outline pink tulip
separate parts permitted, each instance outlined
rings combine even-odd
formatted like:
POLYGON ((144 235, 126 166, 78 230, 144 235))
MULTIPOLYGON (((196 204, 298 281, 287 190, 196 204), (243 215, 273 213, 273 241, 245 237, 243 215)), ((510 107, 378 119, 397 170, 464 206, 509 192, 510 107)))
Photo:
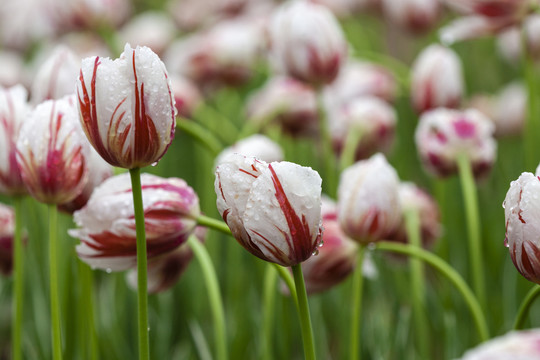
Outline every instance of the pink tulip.
POLYGON ((146 47, 138 47, 134 50, 127 44, 120 58, 113 61, 108 58, 93 57, 84 59, 77 83, 78 107, 82 126, 91 144, 104 159, 112 165, 129 169, 146 166, 155 163, 164 155, 174 137, 176 109, 166 68, 156 54, 146 47))
POLYGON ((17 141, 17 161, 23 180, 29 193, 39 201, 51 204, 59 204, 71 201, 81 192, 87 181, 88 164, 88 147, 86 139, 78 121, 74 95, 57 100, 49 100, 38 105, 31 113, 22 126, 17 141))
POLYGON ((360 243, 367 243, 382 240, 396 229, 401 219, 401 212, 398 194, 398 188, 399 182, 396 171, 390 166, 382 154, 375 154, 370 159, 361 161, 347 168, 342 172, 338 189, 338 218, 343 231, 354 240, 360 243))
POLYGON ((27 92, 22 86, 18 85, 8 89, 0 87, 0 193, 11 195, 18 195, 27 193, 16 160, 16 144, 22 124, 27 118, 30 108, 27 103, 27 92))
POLYGON ((300 0, 286 2, 280 6, 274 14, 269 27, 269 33, 271 45, 271 58, 277 70, 285 74, 316 86, 331 83, 336 77, 347 54, 347 44, 339 24, 333 15, 326 7, 300 0))
MULTIPOLYGON (((74 213, 74 220, 79 228, 68 231, 70 235, 82 241, 76 248, 78 256, 92 267, 117 271, 126 270, 136 265, 136 234, 131 185, 129 174, 122 174, 108 179, 96 188, 85 207, 74 213)), ((198 198, 192 188, 187 185, 184 180, 176 178, 165 179, 149 174, 141 175, 148 255, 149 259, 168 252, 185 242, 196 226, 196 219, 200 214, 198 198)))
POLYGON ((423 50, 414 63, 412 69, 411 92, 411 96, 414 109, 419 113, 435 108, 440 107, 456 108, 460 104, 463 92, 463 77, 461 64, 460 60, 453 50, 439 45, 433 44, 423 50))
POLYGON ((427 169, 439 177, 449 176, 457 172, 457 158, 459 154, 465 154, 469 159, 474 174, 477 178, 487 174, 495 161, 496 153, 496 143, 493 137, 494 125, 487 117, 478 111, 473 109, 463 111, 441 108, 423 113, 416 130, 415 139, 420 158, 427 169))
POLYGON ((317 172, 309 168, 286 162, 273 162, 269 164, 263 161, 237 154, 228 158, 226 162, 219 165, 216 171, 215 189, 217 196, 217 207, 224 220, 228 225, 237 241, 252 254, 264 260, 286 266, 296 265, 308 259, 316 250, 321 238, 321 179, 317 172))
POLYGON ((11 275, 13 264, 13 247, 15 220, 15 215, 13 209, 7 205, 0 204, 0 273, 6 276, 11 275))

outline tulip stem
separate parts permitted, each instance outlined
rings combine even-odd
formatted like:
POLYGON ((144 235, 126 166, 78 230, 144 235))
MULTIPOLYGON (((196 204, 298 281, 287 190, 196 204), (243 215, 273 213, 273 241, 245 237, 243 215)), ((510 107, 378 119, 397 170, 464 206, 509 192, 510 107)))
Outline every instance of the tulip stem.
POLYGON ((524 25, 522 32, 522 47, 524 50, 524 57, 523 61, 524 75, 526 83, 528 96, 527 101, 527 110, 526 121, 524 129, 525 157, 527 171, 534 171, 534 170, 538 164, 537 145, 539 137, 540 127, 539 123, 540 119, 539 103, 536 99, 538 92, 538 88, 536 76, 535 62, 528 49, 526 29, 524 25))
POLYGON ((358 249, 357 260, 353 274, 352 303, 351 305, 352 309, 352 313, 350 327, 350 360, 357 360, 361 359, 360 346, 360 325, 362 313, 363 283, 363 271, 362 271, 366 248, 366 245, 360 244, 358 249))
POLYGON ((331 135, 329 129, 326 110, 324 104, 322 87, 317 90, 317 110, 319 122, 319 128, 322 146, 322 153, 324 164, 324 176, 326 187, 324 192, 334 197, 337 186, 336 183, 336 160, 333 152, 331 135))
POLYGON ((470 161, 466 154, 462 153, 457 156, 457 161, 462 190, 467 222, 469 251, 470 255, 470 266, 472 274, 473 283, 473 287, 480 303, 485 305, 484 278, 483 261, 481 251, 481 240, 480 223, 476 185, 472 171, 470 161))
POLYGON ((143 205, 142 192, 140 173, 140 168, 130 169, 130 173, 132 188, 132 193, 134 205, 134 210, 136 226, 137 273, 138 313, 138 325, 139 357, 140 360, 149 360, 149 338, 148 315, 147 282, 147 249, 145 229, 144 209, 143 205))
MULTIPOLYGON (((426 359, 430 358, 428 355, 429 351, 427 342, 428 336, 427 327, 426 329, 427 319, 424 311, 425 305, 424 296, 425 292, 424 273, 423 263, 417 258, 410 259, 410 260, 411 283, 413 291, 413 301, 414 317, 417 341, 421 358, 426 359)), ((411 245, 421 248, 420 225, 420 220, 418 211, 414 210, 405 211, 405 219, 407 236, 411 245)))
POLYGON ((518 330, 522 329, 527 315, 528 315, 530 308, 532 304, 540 294, 540 285, 535 285, 528 293, 522 303, 519 309, 513 328, 514 330, 518 330))
POLYGON ((177 117, 176 127, 184 132, 192 138, 197 141, 207 149, 209 150, 214 157, 219 154, 223 147, 221 143, 214 135, 197 123, 188 119, 177 117))
POLYGON ((53 360, 62 360, 61 324, 60 319, 60 308, 58 284, 58 280, 57 239, 57 223, 58 211, 55 204, 50 204, 48 208, 49 216, 49 265, 51 313, 52 339, 53 360))
POLYGON ((458 272, 449 265, 443 260, 437 256, 427 251, 412 245, 395 243, 393 242, 384 241, 376 243, 375 248, 379 250, 395 252, 419 258, 435 268, 452 283, 461 294, 466 302, 472 314, 481 341, 486 341, 489 339, 487 323, 481 307, 479 301, 458 272))
POLYGON ((341 154, 340 161, 340 168, 342 172, 345 169, 355 163, 355 156, 356 150, 360 141, 362 137, 362 130, 357 126, 353 126, 348 132, 346 138, 344 147, 341 154))
POLYGON ((22 197, 17 196, 14 197, 15 219, 14 250, 14 296, 13 301, 12 336, 12 360, 22 360, 22 333, 23 315, 24 293, 24 249, 22 241, 22 197))
POLYGON ((188 243, 198 261, 202 269, 207 289, 214 320, 215 339, 217 356, 215 357, 219 360, 225 360, 228 358, 225 320, 222 298, 221 296, 216 272, 211 259, 205 247, 198 241, 196 237, 192 235, 188 239, 188 243))
POLYGON ((316 358, 315 353, 314 339, 310 316, 309 307, 305 285, 301 265, 302 264, 292 265, 293 274, 294 278, 298 302, 298 312, 300 319, 305 358, 307 360, 313 360, 316 358))
POLYGON ((272 351, 272 341, 273 319, 275 315, 275 300, 277 276, 279 274, 270 266, 266 266, 265 271, 263 301, 263 313, 261 339, 260 341, 261 345, 261 349, 260 358, 264 360, 270 360, 274 359, 272 351))
POLYGON ((79 259, 78 265, 80 280, 82 287, 81 298, 80 300, 81 304, 79 307, 81 312, 81 322, 83 325, 83 331, 84 337, 83 341, 87 343, 87 351, 84 353, 92 360, 97 360, 98 354, 95 328, 94 321, 94 314, 93 273, 90 267, 79 259))

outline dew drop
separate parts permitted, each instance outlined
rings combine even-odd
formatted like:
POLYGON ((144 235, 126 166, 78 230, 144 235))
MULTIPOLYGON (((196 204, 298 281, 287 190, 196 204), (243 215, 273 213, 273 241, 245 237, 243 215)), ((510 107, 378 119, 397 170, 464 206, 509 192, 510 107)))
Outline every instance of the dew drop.
POLYGON ((312 252, 312 256, 317 256, 319 253, 319 249, 317 248, 312 252))

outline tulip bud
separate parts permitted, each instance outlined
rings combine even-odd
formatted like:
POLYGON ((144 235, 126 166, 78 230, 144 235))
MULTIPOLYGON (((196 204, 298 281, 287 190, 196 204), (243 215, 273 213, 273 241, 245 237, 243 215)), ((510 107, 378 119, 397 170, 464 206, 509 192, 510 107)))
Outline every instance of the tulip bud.
POLYGON ((87 180, 88 145, 77 118, 77 113, 74 96, 68 96, 58 100, 49 100, 37 106, 22 125, 17 142, 17 162, 24 182, 29 193, 39 201, 50 204, 59 204, 68 202, 75 198, 82 190, 87 180))
POLYGON ((105 181, 109 177, 113 176, 113 167, 103 160, 99 154, 90 146, 87 160, 88 174, 88 178, 85 185, 79 195, 68 203, 63 203, 58 206, 59 210, 69 213, 73 213, 75 211, 80 209, 85 206, 96 187, 105 181))
POLYGON ((271 57, 274 64, 279 71, 315 86, 331 83, 336 78, 341 65, 347 54, 347 44, 339 24, 333 15, 326 7, 304 1, 298 0, 287 2, 280 6, 273 16, 269 28, 269 33, 271 44, 271 57))
POLYGON ((50 17, 54 22, 58 32, 62 33, 68 30, 96 29, 100 27, 114 28, 122 24, 129 16, 131 12, 131 2, 128 0, 77 0, 63 1, 55 0, 50 2, 51 8, 49 9, 50 17))
MULTIPOLYGON (((428 248, 440 237, 441 233, 440 212, 437 204, 433 198, 426 192, 418 187, 414 183, 408 182, 404 182, 399 185, 399 198, 403 214, 408 211, 414 211, 418 214, 420 225, 420 231, 421 243, 423 247, 428 248)), ((409 243, 405 220, 403 217, 401 224, 394 233, 387 237, 388 240, 403 243, 409 243)))
POLYGON ((356 243, 347 237, 343 232, 337 220, 337 210, 335 202, 326 197, 322 197, 322 209, 321 213, 324 230, 321 245, 318 250, 318 254, 309 258, 309 259, 302 263, 302 268, 306 285, 306 289, 309 294, 319 293, 329 289, 346 279, 353 271, 355 267, 358 249, 356 243))
POLYGON ((496 156, 496 143, 493 137, 494 127, 493 123, 479 111, 472 109, 463 111, 440 108, 426 112, 421 117, 415 135, 415 139, 419 156, 427 170, 440 177, 449 176, 457 172, 457 158, 459 154, 465 154, 469 159, 474 175, 478 178, 488 173, 491 168, 496 156))
POLYGON ((446 4, 457 11, 464 14, 475 14, 492 19, 509 18, 507 17, 516 18, 521 17, 533 9, 533 5, 536 1, 524 0, 514 0, 510 1, 502 0, 445 0, 446 4))
POLYGON ((132 18, 121 30, 119 35, 123 43, 131 43, 149 47, 157 54, 162 54, 174 37, 176 31, 174 23, 171 17, 166 12, 151 11, 147 11, 132 18))
POLYGON ((511 258, 516 268, 524 277, 530 281, 540 284, 540 245, 537 234, 540 230, 540 199, 537 194, 540 190, 540 177, 536 176, 531 173, 522 173, 518 179, 512 182, 504 200, 503 205, 505 213, 505 222, 506 226, 505 243, 509 250, 511 258))
POLYGON ((228 158, 235 154, 241 154, 245 156, 254 157, 260 160, 267 162, 282 161, 284 156, 281 147, 266 136, 258 134, 256 134, 241 140, 229 147, 223 150, 217 157, 215 162, 216 166, 227 161, 228 158))
POLYGON ((0 86, 0 193, 11 195, 19 195, 27 192, 21 177, 20 171, 17 164, 16 157, 16 144, 20 129, 30 110, 27 101, 27 91, 20 85, 5 89, 0 86))
POLYGON ((0 204, 0 273, 6 276, 11 275, 13 264, 13 243, 14 233, 15 215, 13 209, 7 205, 0 204))
POLYGON ((366 62, 353 61, 349 60, 347 64, 341 68, 338 76, 335 81, 324 88, 324 97, 325 103, 329 108, 338 107, 358 97, 371 96, 378 97, 388 102, 392 102, 395 99, 397 91, 397 84, 393 75, 385 68, 379 65, 366 62))
POLYGON ((495 124, 495 136, 522 135, 524 127, 527 109, 527 100, 528 96, 525 87, 520 83, 511 83, 503 88, 497 95, 494 106, 492 118, 495 124))
POLYGON ((0 86, 7 87, 11 87, 22 83, 26 84, 25 79, 25 64, 23 59, 18 53, 1 49, 0 52, 0 86))
POLYGON ((333 140, 334 147, 339 155, 342 151, 348 136, 352 129, 357 129, 360 133, 360 140, 356 146, 355 159, 363 159, 378 151, 385 151, 389 149, 394 139, 394 132, 396 124, 396 112, 386 102, 374 97, 363 97, 351 101, 336 111, 330 113, 329 129, 333 140))
POLYGON ((513 26, 500 33, 497 39, 498 50, 506 60, 512 63, 519 63, 523 50, 523 44, 526 43, 526 53, 536 61, 540 60, 540 38, 539 34, 540 30, 540 15, 533 14, 526 17, 523 22, 522 26, 513 26), (525 41, 522 41, 522 36, 525 36, 525 41))
POLYGON ((265 85, 249 98, 246 112, 249 119, 260 127, 275 121, 279 122, 285 132, 294 136, 307 135, 311 135, 317 133, 318 125, 317 102, 315 93, 311 87, 303 83, 292 78, 284 77, 274 77, 268 81, 265 85))
MULTIPOLYGON (((74 220, 79 228, 70 230, 69 235, 82 240, 76 249, 80 259, 93 267, 113 271, 126 270, 136 265, 136 232, 131 185, 129 174, 122 174, 108 179, 96 188, 85 207, 74 213, 74 220)), ((165 179, 149 174, 142 174, 141 178, 147 243, 147 251, 149 259, 170 251, 185 242, 196 226, 196 219, 200 213, 198 198, 192 188, 187 185, 184 180, 176 178, 165 179)))
POLYGON ((442 46, 433 44, 424 49, 413 64, 411 86, 411 94, 413 106, 418 113, 421 113, 432 108, 441 107, 455 108, 459 106, 463 92, 463 76, 460 60, 453 50, 442 46))
POLYGON ((493 338, 488 341, 481 344, 475 348, 466 352, 461 360, 513 360, 532 360, 540 358, 540 348, 538 345, 540 342, 540 329, 531 329, 520 331, 513 331, 501 336, 493 338))
POLYGON ((170 83, 165 67, 156 54, 146 47, 131 48, 127 43, 120 59, 112 60, 108 58, 93 57, 84 59, 77 83, 78 104, 81 123, 90 143, 105 160, 112 165, 129 169, 142 167, 155 163, 164 155, 174 136, 176 111, 170 83))
POLYGON ((397 24, 401 27, 413 32, 418 33, 426 31, 433 27, 439 19, 441 7, 439 0, 382 0, 383 12, 386 17, 393 23, 397 24))
POLYGON ((172 91, 174 95, 175 100, 175 104, 178 115, 184 117, 189 118, 193 113, 198 106, 202 103, 203 99, 201 94, 198 88, 191 81, 186 78, 179 76, 171 76, 172 91))
POLYGON ((46 100, 53 99, 58 99, 66 95, 73 94, 76 81, 80 66, 80 61, 70 49, 60 44, 52 53, 39 69, 34 79, 32 86, 32 103, 38 104, 46 100))
POLYGON ((399 179, 396 172, 388 163, 382 154, 375 154, 370 159, 361 161, 347 168, 342 172, 338 189, 338 219, 344 232, 356 241, 364 244, 384 239, 388 235, 392 233, 399 224, 401 217, 401 212, 398 194, 399 179))
POLYGON ((308 259, 315 251, 321 239, 321 179, 317 172, 309 168, 286 162, 273 162, 269 164, 251 157, 237 154, 228 158, 226 162, 218 166, 216 173, 215 189, 217 196, 217 207, 221 215, 230 228, 234 236, 241 245, 254 255, 264 260, 286 266, 296 265, 308 259))

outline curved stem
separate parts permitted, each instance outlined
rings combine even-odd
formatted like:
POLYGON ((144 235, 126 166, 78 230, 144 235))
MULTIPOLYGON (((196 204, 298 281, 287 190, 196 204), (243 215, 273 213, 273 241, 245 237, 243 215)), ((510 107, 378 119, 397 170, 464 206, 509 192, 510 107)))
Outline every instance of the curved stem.
POLYGON ((342 171, 349 166, 355 163, 355 153, 359 143, 362 137, 362 130, 357 126, 353 126, 355 127, 350 128, 348 133, 346 137, 345 144, 340 157, 340 168, 342 171))
POLYGON ((263 301, 263 305, 262 309, 263 313, 261 339, 260 338, 261 348, 260 358, 264 360, 273 360, 272 345, 272 330, 274 326, 273 319, 275 315, 275 300, 277 276, 277 272, 270 266, 266 266, 264 280, 263 301))
POLYGON ((210 217, 203 215, 199 215, 196 220, 198 225, 204 226, 221 232, 227 235, 232 236, 232 233, 230 229, 226 223, 220 220, 214 219, 210 217))
POLYGON ((425 250, 409 245, 383 241, 375 244, 375 249, 396 252, 416 257, 426 262, 435 268, 451 282, 461 294, 466 302, 472 314, 481 341, 485 341, 489 339, 486 320, 479 303, 477 299, 458 272, 444 261, 435 255, 425 250))
POLYGON ((214 135, 197 123, 188 119, 184 119, 180 117, 177 117, 176 127, 184 132, 209 150, 214 157, 219 154, 223 147, 221 143, 214 135))
MULTIPOLYGON (((411 282, 413 293, 413 304, 414 318, 416 333, 417 344, 419 345, 419 351, 422 358, 427 359, 429 351, 427 339, 428 339, 428 334, 426 326, 427 321, 424 309, 425 305, 424 296, 425 292, 424 273, 423 265, 419 259, 414 258, 410 260, 411 282)), ((410 244, 421 249, 420 222, 419 213, 415 210, 410 210, 405 212, 405 219, 407 235, 410 244)))
POLYGON ((298 308, 298 300, 297 293, 295 285, 295 282, 292 275, 291 274, 287 269, 279 265, 274 263, 270 263, 276 270, 280 276, 283 281, 284 281, 290 292, 292 298, 295 303, 295 304, 298 308))
POLYGON ((366 245, 360 244, 358 249, 357 260, 353 276, 352 303, 351 302, 352 312, 350 327, 350 360, 357 360, 361 359, 360 346, 360 328, 362 308, 363 288, 363 262, 366 249, 366 245))
POLYGON ((204 246, 199 242, 195 236, 190 236, 188 239, 188 243, 194 254, 201 266, 203 273, 208 293, 208 295, 214 319, 214 324, 217 359, 222 360, 228 359, 227 350, 226 331, 224 309, 216 273, 210 257, 204 246))
POLYGON ((136 228, 137 271, 138 315, 138 326, 139 360, 149 360, 149 339, 148 316, 147 281, 147 252, 145 228, 145 224, 140 172, 140 168, 130 169, 130 171, 136 228))
POLYGON ((18 196, 14 198, 15 216, 14 252, 14 294, 13 301, 12 336, 12 360, 22 360, 22 335, 23 315, 24 293, 24 249, 22 241, 22 198, 18 196))
POLYGON ((292 266, 293 275, 294 277, 298 301, 298 311, 300 319, 305 358, 307 360, 315 360, 315 350, 313 333, 306 290, 302 271, 301 264, 297 264, 292 266))
POLYGON ((319 122, 319 129, 321 137, 322 149, 322 154, 324 166, 324 177, 326 185, 325 193, 329 194, 330 196, 334 196, 337 188, 336 171, 336 159, 333 152, 331 135, 329 131, 328 121, 323 99, 323 88, 320 88, 317 92, 317 107, 319 122))
POLYGON ((483 260, 481 250, 481 246, 480 223, 476 185, 474 179, 469 158, 463 153, 458 155, 457 160, 465 208, 467 222, 469 251, 470 255, 470 268, 472 273, 473 287, 480 303, 485 305, 484 277, 483 260))
POLYGON ((49 261, 50 283, 51 316, 52 336, 52 341, 53 359, 58 360, 62 359, 61 325, 60 322, 60 307, 58 285, 58 281, 57 238, 57 219, 58 211, 55 204, 50 204, 48 208, 49 216, 49 261))
POLYGON ((535 285, 528 293, 522 303, 519 309, 513 328, 514 330, 518 330, 522 329, 526 318, 526 316, 529 312, 530 308, 532 304, 540 294, 540 285, 535 285))

